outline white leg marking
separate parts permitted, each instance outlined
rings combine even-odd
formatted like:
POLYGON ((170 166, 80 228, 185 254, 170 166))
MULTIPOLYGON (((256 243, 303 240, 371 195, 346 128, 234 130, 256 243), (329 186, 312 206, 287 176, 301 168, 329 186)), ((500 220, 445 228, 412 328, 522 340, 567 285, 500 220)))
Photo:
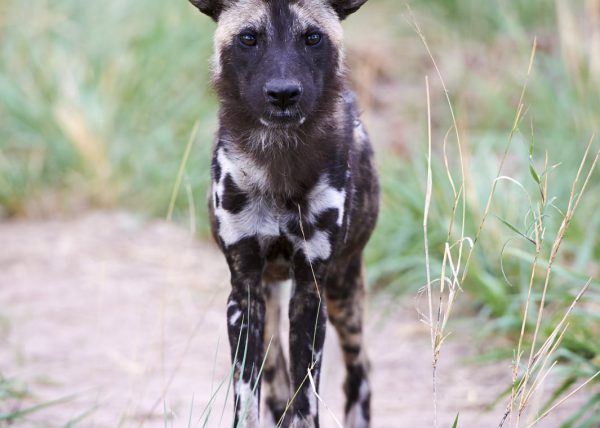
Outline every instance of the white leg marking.
POLYGON ((236 322, 237 322, 241 315, 241 311, 238 310, 231 316, 229 322, 230 326, 234 326, 236 322))
POLYGON ((238 414, 240 415, 241 427, 246 428, 259 428, 258 403, 258 396, 253 392, 250 384, 242 382, 239 387, 239 409, 238 414))
POLYGON ((345 428, 365 428, 369 426, 369 422, 363 412, 362 403, 369 397, 370 389, 368 383, 363 379, 359 391, 359 396, 358 400, 350 409, 346 415, 345 422, 345 428))

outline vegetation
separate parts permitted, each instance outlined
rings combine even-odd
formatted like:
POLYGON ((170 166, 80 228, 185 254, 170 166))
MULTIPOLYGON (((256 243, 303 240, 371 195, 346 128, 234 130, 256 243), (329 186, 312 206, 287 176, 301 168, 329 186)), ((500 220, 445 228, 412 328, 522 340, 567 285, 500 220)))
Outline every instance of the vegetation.
MULTIPOLYGON (((592 38, 600 36, 599 1, 515 0, 510 2, 465 0, 414 2, 410 9, 393 0, 373 2, 346 24, 352 78, 365 110, 365 119, 376 144, 382 173, 383 203, 379 226, 369 248, 368 261, 372 287, 394 294, 414 292, 428 283, 424 264, 423 219, 428 218, 429 275, 433 278, 448 278, 445 243, 469 252, 468 236, 476 246, 466 270, 463 258, 460 287, 470 297, 466 301, 485 327, 481 337, 502 334, 516 344, 489 353, 512 358, 519 342, 530 349, 542 300, 545 307, 535 347, 551 336, 582 287, 591 278, 587 292, 569 316, 568 327, 547 363, 557 362, 564 383, 557 388, 555 402, 600 370, 600 232, 600 174, 591 172, 586 191, 563 236, 560 228, 573 196, 572 186, 589 140, 592 149, 584 165, 584 178, 598 149, 600 116, 600 53, 592 38), (543 296, 545 271, 552 265, 547 293, 543 296), (559 237, 561 246, 552 263, 553 245, 559 237), (428 157, 426 144, 431 134, 432 154, 428 157), (535 279, 529 296, 533 257, 535 279), (429 77, 430 97, 426 95, 425 74, 429 77), (530 71, 529 62, 534 43, 536 47, 530 71), (419 24, 425 44, 413 26, 419 24), (530 303, 523 325, 525 302, 530 303), (433 181, 427 186, 428 167, 433 181)), ((206 237, 205 199, 211 141, 216 125, 216 102, 207 82, 213 24, 189 6, 156 0, 97 3, 66 0, 32 2, 7 1, 0 4, 0 207, 5 215, 34 215, 92 207, 124 207, 151 216, 166 216, 186 147, 191 148, 174 201, 174 217, 181 220, 192 214, 206 237)), ((564 427, 588 427, 600 423, 600 393, 596 393, 564 427)), ((579 196, 582 177, 574 193, 579 196)))
MULTIPOLYGON (((446 324, 461 289, 469 293, 482 321, 484 335, 503 333, 519 345, 492 352, 514 360, 515 370, 508 424, 515 423, 529 398, 528 392, 521 395, 518 411, 512 407, 516 395, 523 392, 535 369, 539 380, 551 364, 558 363, 565 380, 543 410, 549 409, 578 384, 590 379, 597 384, 600 367, 597 338, 600 333, 598 318, 600 240, 596 226, 600 181, 595 167, 600 110, 595 50, 585 55, 586 39, 566 22, 575 22, 576 11, 559 3, 513 2, 509 5, 492 2, 467 8, 468 2, 444 2, 415 32, 433 36, 422 44, 433 52, 425 72, 433 80, 432 100, 425 96, 425 83, 421 73, 411 86, 420 86, 421 128, 416 141, 427 141, 427 106, 431 109, 429 120, 434 150, 429 162, 424 162, 424 145, 411 153, 411 163, 383 163, 384 213, 371 249, 371 271, 373 282, 401 292, 418 284, 425 286, 425 291, 436 302, 423 310, 425 321, 431 326, 434 368, 447 330, 446 324), (423 270, 423 217, 427 218, 428 268, 423 270), (560 45, 576 44, 582 53, 579 57, 561 54, 560 45), (569 309, 589 280, 586 297, 573 311, 569 309), (582 175, 576 178, 587 142, 595 147, 581 166, 582 175), (580 186, 589 170, 587 196, 580 186), (544 368, 532 368, 532 360, 545 360, 544 368), (569 312, 568 328, 564 329, 565 312, 569 312), (536 14, 528 13, 527 7, 538 7, 536 14), (533 47, 535 52, 528 71, 528 61, 533 47), (449 97, 447 104, 442 84, 448 89, 449 97), (574 200, 582 196, 576 213, 574 200), (427 184, 429 166, 433 184, 427 184), (534 357, 523 356, 525 347, 534 357), (558 37, 549 33, 559 27, 558 37)), ((599 398, 596 393, 564 427, 591 426, 598 423, 599 398)), ((404 13, 409 28, 420 20, 404 13)))
MULTIPOLYGON (((0 203, 9 215, 58 209, 65 210, 75 209, 82 205, 123 205, 155 215, 164 215, 187 138, 195 121, 200 121, 198 142, 190 160, 191 169, 182 188, 183 196, 188 186, 199 201, 205 198, 207 155, 215 125, 215 101, 208 88, 207 58, 210 54, 212 25, 198 17, 187 5, 168 5, 160 1, 94 4, 66 0, 57 2, 35 1, 27 5, 16 2, 4 2, 0 7, 2 11, 0 77, 0 203)), ((179 200, 182 210, 188 206, 185 197, 179 200)))

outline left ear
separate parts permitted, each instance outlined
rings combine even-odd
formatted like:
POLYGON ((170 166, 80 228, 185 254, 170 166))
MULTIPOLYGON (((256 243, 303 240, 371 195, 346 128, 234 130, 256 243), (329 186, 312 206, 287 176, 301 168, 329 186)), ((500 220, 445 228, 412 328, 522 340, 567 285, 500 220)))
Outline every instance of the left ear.
POLYGON ((349 15, 357 11, 363 4, 367 2, 367 0, 330 0, 331 4, 333 8, 336 12, 341 20, 345 19, 349 15))
POLYGON ((224 7, 224 0, 188 0, 203 13, 209 16, 215 21, 217 21, 219 16, 221 12, 224 7))

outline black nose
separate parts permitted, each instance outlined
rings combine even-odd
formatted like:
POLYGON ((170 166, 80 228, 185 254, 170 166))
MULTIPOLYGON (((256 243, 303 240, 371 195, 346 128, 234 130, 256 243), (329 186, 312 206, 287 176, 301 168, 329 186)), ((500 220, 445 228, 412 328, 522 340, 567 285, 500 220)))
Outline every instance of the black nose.
POLYGON ((302 93, 302 88, 299 82, 291 80, 275 79, 266 83, 264 90, 267 100, 273 105, 281 109, 285 109, 293 106, 298 103, 302 93))

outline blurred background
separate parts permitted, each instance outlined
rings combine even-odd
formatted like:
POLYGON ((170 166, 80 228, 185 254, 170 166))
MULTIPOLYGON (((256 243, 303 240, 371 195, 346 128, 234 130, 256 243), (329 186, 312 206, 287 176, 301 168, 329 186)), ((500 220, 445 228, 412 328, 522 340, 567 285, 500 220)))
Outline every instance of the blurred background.
MULTIPOLYGON (((208 81, 214 24, 186 2, 147 0, 84 2, 76 0, 2 0, 0 12, 0 426, 214 426, 218 426, 226 396, 228 368, 223 304, 227 291, 227 272, 209 239, 205 198, 209 176, 209 157, 216 126, 217 103, 208 81)), ((449 225, 465 220, 465 236, 479 236, 449 329, 448 352, 442 351, 440 421, 449 427, 460 410, 466 427, 499 425, 511 386, 511 362, 519 336, 535 250, 532 205, 544 203, 545 234, 539 270, 545 271, 587 143, 593 146, 584 166, 589 169, 600 140, 600 60, 600 0, 413 0, 373 0, 344 23, 351 84, 360 98, 363 117, 376 148, 383 189, 380 221, 367 252, 375 391, 374 427, 432 426, 429 329, 419 322, 417 293, 426 283, 422 226, 427 184, 428 119, 425 75, 431 87, 431 106, 433 187, 429 217, 431 269, 440 271, 449 225), (451 102, 462 149, 465 208, 453 217, 454 192, 447 173, 460 184, 460 160, 452 116, 442 82, 415 27, 417 22, 440 72, 451 102), (497 186, 482 233, 477 232, 494 182, 497 186), (494 181, 503 156, 507 156, 501 174, 511 180, 494 181), (522 113, 515 119, 525 84, 522 113), (535 39, 535 56, 528 74, 535 39)), ((569 318, 569 326, 550 363, 558 362, 535 411, 547 409, 600 370, 600 173, 594 172, 554 261, 540 332, 549 335, 589 277, 591 287, 569 318)), ((600 427, 600 381, 597 377, 540 427, 600 427)), ((334 372, 339 355, 331 350, 332 381, 325 377, 324 398, 341 418, 341 381, 334 372)), ((539 307, 543 283, 541 274, 532 296, 533 308, 539 307)), ((533 309, 525 320, 528 331, 535 326, 537 313, 533 309)), ((460 238, 459 226, 449 236, 460 238)))

